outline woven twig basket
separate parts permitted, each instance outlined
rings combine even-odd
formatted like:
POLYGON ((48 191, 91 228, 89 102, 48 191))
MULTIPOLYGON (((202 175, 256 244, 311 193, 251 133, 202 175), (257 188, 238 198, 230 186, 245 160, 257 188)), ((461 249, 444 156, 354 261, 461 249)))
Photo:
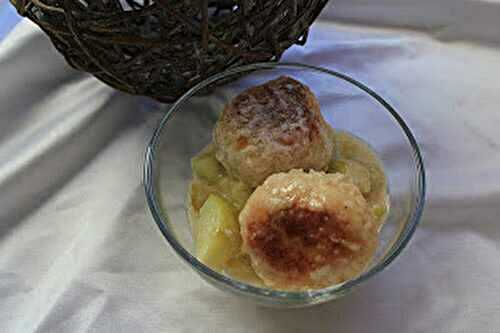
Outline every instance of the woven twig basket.
POLYGON ((90 73, 111 86, 128 93, 149 96, 163 102, 172 102, 189 88, 205 78, 229 67, 263 61, 277 61, 285 50, 294 44, 305 44, 309 27, 325 5, 326 0, 154 0, 11 0, 20 14, 29 18, 44 30, 72 67, 90 73))

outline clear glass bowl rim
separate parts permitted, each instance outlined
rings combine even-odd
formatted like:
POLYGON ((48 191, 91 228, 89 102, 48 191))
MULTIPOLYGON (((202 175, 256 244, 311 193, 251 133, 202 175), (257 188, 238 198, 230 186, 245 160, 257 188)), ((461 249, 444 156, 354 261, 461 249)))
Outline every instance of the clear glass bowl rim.
POLYGON ((298 301, 305 301, 317 298, 326 298, 344 293, 368 279, 384 269, 397 257, 406 246, 411 238, 422 216, 425 200, 426 183, 423 159, 418 145, 411 131, 402 118, 391 105, 366 85, 347 75, 337 71, 306 64, 287 62, 279 63, 259 63, 232 68, 208 78, 199 83, 189 90, 174 103, 162 118, 154 132, 146 150, 144 165, 143 180, 147 202, 155 222, 166 240, 178 255, 192 267, 201 273, 220 283, 243 293, 248 293, 265 298, 270 298, 275 300, 298 301), (347 82, 369 95, 385 108, 399 125, 405 134, 411 146, 415 163, 415 167, 417 174, 417 202, 399 238, 392 246, 383 260, 361 275, 356 278, 334 286, 316 290, 294 292, 274 290, 256 287, 233 279, 211 269, 202 263, 179 243, 161 212, 160 205, 154 189, 154 177, 155 153, 158 146, 163 128, 170 118, 186 100, 205 87, 228 76, 258 70, 271 70, 276 68, 287 69, 309 70, 331 75, 347 82))

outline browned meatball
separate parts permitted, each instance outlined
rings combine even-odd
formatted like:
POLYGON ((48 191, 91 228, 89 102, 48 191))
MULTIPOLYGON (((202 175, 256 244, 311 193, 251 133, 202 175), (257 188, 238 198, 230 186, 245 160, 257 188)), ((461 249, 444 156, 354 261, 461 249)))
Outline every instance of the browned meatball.
POLYGON ((362 273, 374 254, 378 241, 376 228, 372 214, 359 189, 341 174, 328 174, 312 171, 308 173, 301 170, 293 170, 287 173, 274 174, 255 190, 247 202, 239 217, 243 242, 243 251, 250 255, 253 268, 266 285, 274 289, 291 290, 298 290, 322 288, 348 280, 362 273))
POLYGON ((322 116, 317 99, 305 85, 289 77, 283 76, 259 86, 252 87, 234 98, 225 108, 214 130, 214 141, 216 149, 216 157, 228 171, 230 175, 241 180, 252 187, 259 185, 271 174, 290 170, 294 168, 325 170, 333 154, 333 144, 332 129, 322 116))

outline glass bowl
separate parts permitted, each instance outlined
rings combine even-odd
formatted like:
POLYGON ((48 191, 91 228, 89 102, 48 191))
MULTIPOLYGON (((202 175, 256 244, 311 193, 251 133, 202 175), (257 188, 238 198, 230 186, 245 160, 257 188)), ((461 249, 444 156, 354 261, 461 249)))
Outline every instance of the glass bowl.
POLYGON ((399 114, 386 101, 365 85, 341 73, 326 69, 307 65, 290 63, 262 63, 232 69, 212 77, 195 86, 180 98, 169 110, 158 125, 147 148, 144 172, 144 183, 148 204, 155 221, 164 237, 178 256, 206 281, 224 291, 230 292, 261 304, 279 307, 298 307, 317 304, 341 297, 388 266, 401 252, 411 238, 422 214, 425 192, 425 173, 420 151, 413 135, 399 114), (194 254, 194 246, 187 217, 186 201, 189 181, 191 177, 190 159, 211 141, 213 128, 219 114, 227 102, 245 89, 278 77, 282 75, 288 75, 308 85, 318 98, 324 118, 335 128, 348 131, 367 142, 378 153, 387 174, 391 208, 385 224, 380 233, 380 243, 373 261, 363 274, 342 284, 318 290, 299 292, 285 292, 251 286, 214 271, 199 261, 194 254))

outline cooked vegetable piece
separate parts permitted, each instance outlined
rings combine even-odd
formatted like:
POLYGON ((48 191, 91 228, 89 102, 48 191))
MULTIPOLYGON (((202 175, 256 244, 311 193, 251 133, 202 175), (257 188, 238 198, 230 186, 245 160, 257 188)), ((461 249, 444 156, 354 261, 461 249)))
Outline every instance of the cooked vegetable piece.
POLYGON ((199 216, 196 222, 197 237, 196 242, 196 252, 198 259, 216 271, 221 271, 232 257, 239 253, 241 244, 241 238, 239 230, 239 224, 237 218, 237 214, 233 207, 224 199, 216 195, 210 194, 208 198, 200 209, 199 216))
POLYGON ((358 187, 363 194, 368 194, 371 190, 371 178, 369 169, 364 165, 360 162, 354 160, 344 159, 339 159, 331 162, 329 166, 329 172, 338 172, 350 177, 355 185, 358 187))

